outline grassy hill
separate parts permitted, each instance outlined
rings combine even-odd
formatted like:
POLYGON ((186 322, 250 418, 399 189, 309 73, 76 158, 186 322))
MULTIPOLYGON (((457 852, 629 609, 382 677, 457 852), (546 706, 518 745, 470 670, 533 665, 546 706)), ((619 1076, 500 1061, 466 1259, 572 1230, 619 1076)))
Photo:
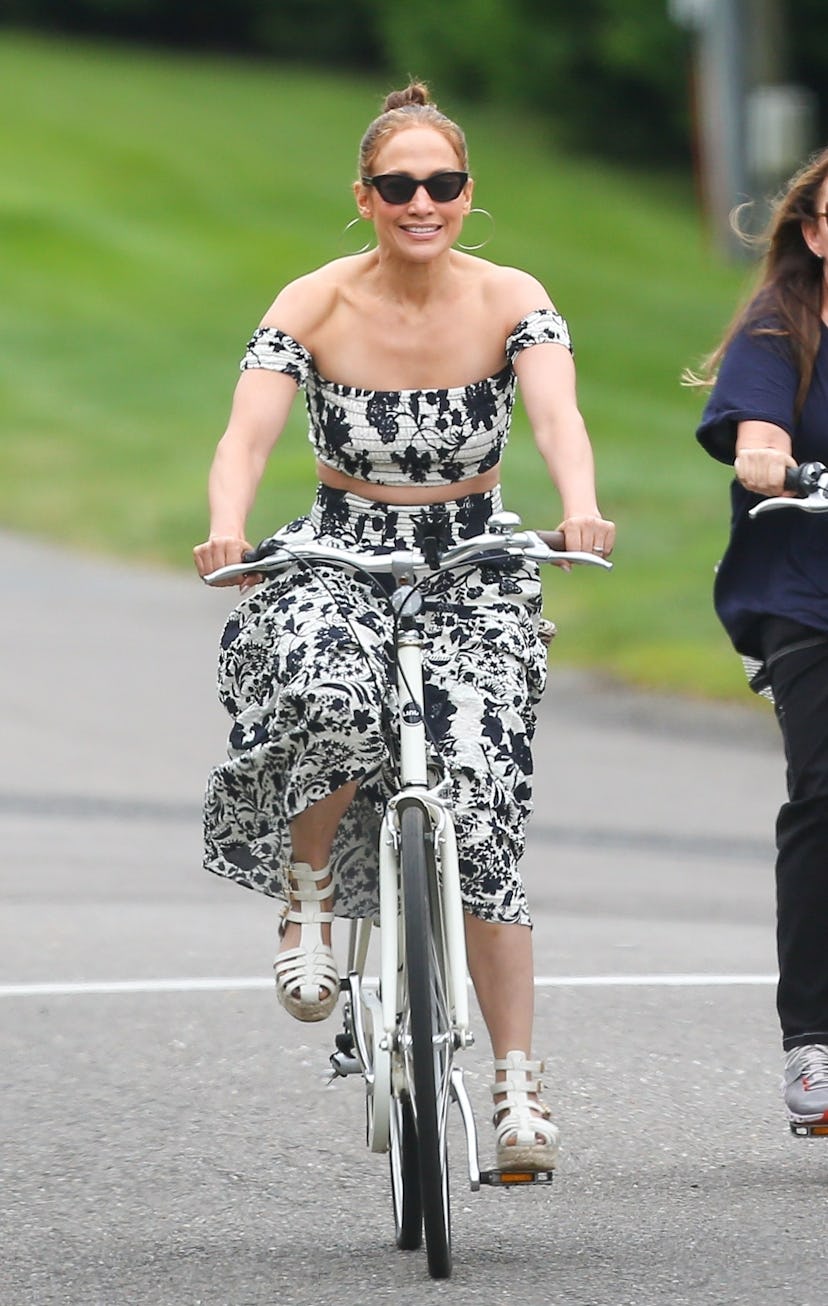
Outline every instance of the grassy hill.
MULTIPOLYGON (((184 568, 205 530, 204 481, 214 445, 224 425, 242 345, 282 283, 347 250, 340 236, 353 211, 350 192, 359 138, 388 88, 384 84, 273 66, 37 39, 0 32, 0 215, 4 282, 0 305, 0 524, 85 548, 184 568)), ((581 405, 595 445, 602 509, 619 523, 617 566, 611 575, 582 572, 549 575, 547 609, 562 629, 554 657, 648 686, 722 697, 744 695, 744 680, 710 607, 713 568, 726 539, 728 474, 697 449, 693 434, 701 398, 679 387, 679 373, 711 347, 745 287, 747 271, 723 266, 707 246, 689 178, 672 180, 606 168, 562 156, 549 130, 526 120, 444 102, 468 131, 477 201, 493 212, 497 228, 484 256, 526 268, 544 282, 574 331, 581 405)), ((260 493, 250 532, 259 536, 304 510, 312 493, 313 471, 299 402, 260 493)), ((531 525, 555 525, 560 511, 519 411, 507 460, 507 499, 531 525)))

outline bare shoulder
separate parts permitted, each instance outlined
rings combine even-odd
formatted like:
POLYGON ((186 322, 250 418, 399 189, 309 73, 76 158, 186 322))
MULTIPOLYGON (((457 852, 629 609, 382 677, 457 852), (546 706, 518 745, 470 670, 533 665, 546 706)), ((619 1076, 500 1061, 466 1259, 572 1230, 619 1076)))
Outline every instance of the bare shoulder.
POLYGON ((537 309, 556 308, 546 288, 537 278, 519 268, 487 264, 483 282, 483 293, 490 310, 503 325, 507 333, 527 314, 537 309))
POLYGON ((328 263, 288 283, 279 293, 263 317, 261 325, 275 327, 293 336, 309 348, 318 327, 328 319, 353 276, 352 260, 345 258, 328 263))

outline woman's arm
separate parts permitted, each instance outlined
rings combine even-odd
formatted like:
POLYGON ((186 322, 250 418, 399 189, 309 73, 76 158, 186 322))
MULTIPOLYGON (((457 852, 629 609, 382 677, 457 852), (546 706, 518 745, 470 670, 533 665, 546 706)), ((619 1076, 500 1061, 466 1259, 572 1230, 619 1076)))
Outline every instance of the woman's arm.
POLYGON ((768 496, 777 496, 784 493, 784 482, 786 469, 797 465, 793 457, 790 435, 780 427, 766 421, 751 420, 738 423, 734 467, 735 476, 748 491, 768 496))
POLYGON ((227 429, 218 444, 209 474, 208 487, 210 526, 208 539, 193 550, 196 569, 202 576, 222 566, 241 561, 243 553, 251 547, 245 535, 247 517, 252 505, 270 453, 284 428, 297 391, 296 382, 286 374, 262 369, 251 369, 244 372, 237 383, 227 429))
POLYGON ((559 528, 564 530, 567 549, 611 553, 615 539, 615 524, 602 518, 597 502, 593 454, 586 428, 577 404, 574 362, 568 350, 556 343, 530 345, 517 356, 514 363, 523 401, 538 447, 560 496, 564 516, 559 528))
MULTIPOLYGON (((210 530, 208 540, 194 548, 194 561, 201 576, 224 565, 239 562, 250 546, 246 538, 246 522, 269 457, 286 424, 300 381, 292 374, 267 366, 247 365, 236 386, 228 426, 217 447, 209 475, 210 530)), ((290 283, 281 290, 259 325, 286 333, 309 361, 313 352, 315 328, 330 314, 336 295, 336 278, 329 266, 290 283)), ((242 582, 242 590, 254 581, 242 582)))

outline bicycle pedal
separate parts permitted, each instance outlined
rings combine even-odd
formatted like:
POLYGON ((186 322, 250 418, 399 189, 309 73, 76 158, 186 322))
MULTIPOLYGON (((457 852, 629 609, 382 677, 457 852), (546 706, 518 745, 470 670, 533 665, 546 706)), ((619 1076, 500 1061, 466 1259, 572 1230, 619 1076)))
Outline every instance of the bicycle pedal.
POLYGON ((330 1055, 329 1061, 333 1071, 327 1083, 332 1083, 335 1079, 361 1073, 362 1068, 358 1059, 355 1055, 346 1053, 342 1051, 337 1051, 330 1055))
POLYGON ((552 1184, 554 1177, 554 1170, 538 1171, 513 1171, 494 1169, 480 1171, 480 1184, 507 1188, 539 1183, 552 1184))
POLYGON ((811 1138, 823 1137, 828 1138, 828 1123, 823 1121, 811 1124, 789 1121, 791 1133, 798 1137, 813 1137, 811 1138))

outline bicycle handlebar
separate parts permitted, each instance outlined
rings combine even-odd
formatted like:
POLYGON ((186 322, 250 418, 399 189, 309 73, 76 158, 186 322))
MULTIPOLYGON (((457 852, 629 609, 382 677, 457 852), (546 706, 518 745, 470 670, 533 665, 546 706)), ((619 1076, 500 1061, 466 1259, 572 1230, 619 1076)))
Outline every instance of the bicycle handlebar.
POLYGON ((764 512, 784 508, 796 508, 811 512, 828 512, 828 468, 820 462, 808 462, 786 470, 784 484, 785 489, 793 492, 793 496, 770 497, 763 500, 748 512, 751 519, 764 512))
POLYGON ((521 528, 520 519, 513 513, 499 513, 491 517, 488 531, 449 547, 436 557, 436 564, 418 549, 379 554, 344 549, 311 541, 289 541, 267 542, 246 554, 242 562, 217 569, 202 578, 207 585, 220 585, 251 575, 273 575, 290 566, 293 561, 326 562, 356 571, 401 576, 424 576, 472 562, 493 560, 492 555, 522 556, 540 563, 590 565, 611 569, 613 564, 598 554, 565 550, 563 533, 559 531, 528 531, 521 528))

